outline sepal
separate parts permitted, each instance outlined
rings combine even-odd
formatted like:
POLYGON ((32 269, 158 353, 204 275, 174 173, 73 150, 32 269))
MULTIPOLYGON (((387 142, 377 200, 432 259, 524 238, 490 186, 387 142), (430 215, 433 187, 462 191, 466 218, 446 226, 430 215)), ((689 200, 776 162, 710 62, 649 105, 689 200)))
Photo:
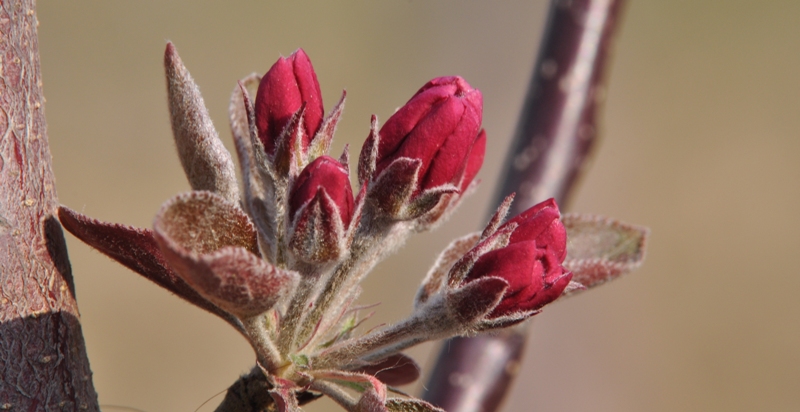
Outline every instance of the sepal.
POLYGON ((404 212, 399 218, 399 220, 412 220, 420 218, 427 218, 428 221, 437 220, 442 215, 436 211, 441 206, 445 207, 452 197, 458 193, 458 189, 455 185, 449 184, 444 184, 439 186, 426 190, 413 197, 404 208, 404 212), (432 214, 437 216, 431 216, 432 214))
POLYGON ((354 206, 353 213, 347 234, 347 243, 351 245, 360 226, 364 211, 367 193, 367 186, 365 185, 360 187, 354 198, 354 206))
POLYGON ((345 144, 342 153, 338 159, 339 163, 343 166, 346 171, 346 173, 349 177, 350 173, 350 163, 349 144, 345 144))
POLYGON ((457 205, 459 196, 458 189, 442 194, 437 203, 425 213, 417 218, 414 222, 414 228, 415 232, 422 232, 431 230, 448 219, 457 205))
POLYGON ((572 294, 581 292, 582 291, 587 290, 587 287, 580 283, 575 281, 570 281, 566 288, 564 289, 563 294, 564 296, 568 296, 572 294))
POLYGON ((316 264, 337 261, 345 254, 347 245, 346 230, 340 216, 337 206, 327 193, 324 188, 319 188, 313 199, 306 204, 297 212, 290 236, 289 246, 296 257, 303 261, 316 264))
POLYGON ((442 251, 436 261, 427 274, 420 287, 415 298, 414 305, 415 308, 427 302, 430 297, 439 292, 445 282, 448 273, 455 262, 457 261, 476 245, 481 235, 479 231, 454 240, 442 251))
POLYGON ((455 287, 462 282, 477 260, 483 255, 496 249, 503 248, 509 244, 509 240, 517 226, 516 222, 504 225, 492 235, 481 241, 454 263, 448 274, 448 286, 455 287))
POLYGON ((337 126, 343 112, 346 98, 346 91, 343 90, 342 95, 339 101, 321 125, 319 130, 311 141, 307 151, 307 158, 306 163, 310 163, 318 157, 328 154, 337 126))
POLYGON ((379 214, 395 221, 407 221, 417 219, 434 209, 448 194, 458 193, 458 188, 451 184, 445 184, 419 192, 419 171, 422 164, 419 159, 405 158, 401 157, 396 159, 378 175, 374 182, 370 183, 367 195, 367 201, 374 205, 379 214))
POLYGON ((403 209, 414 191, 416 186, 417 176, 422 163, 419 159, 403 158, 398 158, 377 176, 374 182, 370 183, 368 188, 366 201, 373 205, 379 214, 395 219, 403 215, 403 209))
POLYGON ((480 240, 482 241, 493 235, 505 220, 516 193, 512 193, 505 198, 496 211, 480 235, 480 240))
POLYGON ((288 123, 276 142, 274 155, 269 158, 276 176, 289 176, 290 179, 297 176, 305 165, 305 148, 302 142, 307 139, 305 135, 306 132, 302 126, 306 108, 305 102, 296 113, 293 114, 288 123))
POLYGON ((480 333, 507 328, 514 326, 541 312, 541 310, 532 310, 530 311, 522 311, 509 314, 494 318, 487 318, 482 320, 475 329, 475 332, 480 333))
POLYGON ((240 163, 242 176, 244 181, 244 207, 258 229, 259 244, 263 257, 273 263, 277 261, 278 240, 277 227, 278 206, 274 202, 276 191, 276 178, 258 135, 256 129, 253 105, 246 87, 247 84, 259 80, 257 76, 252 75, 240 82, 232 94, 230 107, 231 127, 240 163), (246 122, 247 133, 245 132, 242 120, 246 122))
POLYGON ((483 277, 470 282, 458 288, 447 291, 445 297, 450 316, 469 330, 477 323, 487 316, 500 302, 509 286, 508 282, 501 278, 495 277, 483 277))
MULTIPOLYGON (((243 157, 243 153, 240 149, 240 144, 244 143, 250 146, 251 126, 249 117, 253 115, 253 109, 249 93, 247 88, 261 81, 261 76, 256 73, 252 73, 238 81, 231 94, 228 110, 229 118, 229 123, 239 159, 241 164, 243 157), (250 107, 248 111, 245 106, 245 94, 250 107)), ((255 132, 255 125, 251 131, 255 132)))
POLYGON ((370 132, 362 147, 359 158, 358 177, 360 185, 365 186, 371 181, 375 173, 380 141, 380 136, 378 126, 377 116, 373 114, 371 118, 370 132))

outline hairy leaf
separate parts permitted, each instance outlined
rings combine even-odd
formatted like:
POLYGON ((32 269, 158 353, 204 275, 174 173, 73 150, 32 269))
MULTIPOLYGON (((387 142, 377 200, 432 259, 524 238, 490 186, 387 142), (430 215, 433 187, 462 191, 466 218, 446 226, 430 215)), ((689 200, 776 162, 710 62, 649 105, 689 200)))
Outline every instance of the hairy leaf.
POLYGON ((221 309, 203 297, 173 271, 167 262, 158 245, 151 230, 104 222, 88 217, 61 205, 58 211, 59 218, 62 224, 69 232, 97 250, 151 281, 177 295, 187 301, 222 318, 241 331, 243 326, 235 317, 221 309))
MULTIPOLYGON (((567 231, 567 257, 563 265, 568 270, 573 272, 572 281, 579 283, 588 289, 614 279, 639 267, 644 260, 646 240, 650 230, 643 227, 626 224, 606 217, 575 214, 566 214, 561 218, 567 231)), ((576 288, 571 288, 565 294, 574 294, 586 289, 576 288)))
POLYGON ((226 201, 220 196, 210 192, 196 191, 175 196, 164 204, 155 219, 154 226, 156 232, 169 239, 188 251, 200 254, 213 252, 223 247, 230 246, 236 246, 241 247, 254 254, 258 255, 257 235, 254 227, 248 216, 234 204, 226 201))
POLYGON ((259 257, 255 230, 246 215, 242 211, 211 192, 191 192, 174 198, 167 202, 154 220, 155 238, 158 242, 166 259, 179 276, 211 302, 242 319, 260 314, 274 306, 284 294, 295 287, 299 275, 273 266, 259 257))

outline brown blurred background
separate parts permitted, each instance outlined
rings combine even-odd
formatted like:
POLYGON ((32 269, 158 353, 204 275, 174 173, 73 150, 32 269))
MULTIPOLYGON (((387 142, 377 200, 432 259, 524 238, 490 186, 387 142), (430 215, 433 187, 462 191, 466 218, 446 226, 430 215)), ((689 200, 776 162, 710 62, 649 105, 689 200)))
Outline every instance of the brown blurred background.
MULTIPOLYGON (((506 411, 800 411, 800 259, 796 254, 800 229, 800 138, 800 3, 791 1, 631 1, 624 18, 611 71, 603 134, 592 166, 575 196, 571 210, 607 215, 653 228, 647 261, 641 270, 612 284, 556 304, 537 317, 523 370, 506 411)), ((163 201, 189 188, 175 154, 166 110, 162 57, 165 41, 172 39, 199 85, 225 144, 232 148, 226 118, 229 95, 237 79, 253 71, 265 72, 277 58, 303 46, 315 64, 328 110, 346 87, 349 101, 333 149, 338 154, 347 142, 354 157, 367 134, 370 113, 384 120, 430 77, 459 74, 485 94, 484 125, 490 137, 481 190, 441 230, 413 238, 407 247, 381 265, 367 281, 363 302, 382 302, 375 322, 389 322, 407 314, 419 280, 449 239, 479 228, 483 224, 532 68, 547 6, 546 1, 404 1, 372 2, 205 2, 177 1, 39 2, 39 28, 47 117, 61 203, 103 220, 147 227, 163 201)), ((247 343, 225 323, 169 295, 69 236, 69 243, 82 318, 95 384, 106 412, 118 405, 149 411, 192 411, 223 390, 254 363, 247 343)), ((430 362, 431 343, 411 352, 422 363, 430 362)), ((319 402, 308 410, 333 410, 330 403, 319 402)), ((199 410, 211 411, 221 398, 215 398, 199 410)))

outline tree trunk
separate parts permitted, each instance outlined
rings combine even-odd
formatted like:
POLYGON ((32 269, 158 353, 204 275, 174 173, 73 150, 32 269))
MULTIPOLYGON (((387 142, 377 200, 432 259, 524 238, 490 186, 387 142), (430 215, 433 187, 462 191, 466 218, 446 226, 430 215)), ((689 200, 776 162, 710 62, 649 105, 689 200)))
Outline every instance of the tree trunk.
POLYGON ((58 205, 47 135, 38 49, 37 25, 34 0, 1 0, 0 5, 0 410, 28 411, 51 410, 99 410, 80 324, 71 269, 61 226, 54 215, 58 205))

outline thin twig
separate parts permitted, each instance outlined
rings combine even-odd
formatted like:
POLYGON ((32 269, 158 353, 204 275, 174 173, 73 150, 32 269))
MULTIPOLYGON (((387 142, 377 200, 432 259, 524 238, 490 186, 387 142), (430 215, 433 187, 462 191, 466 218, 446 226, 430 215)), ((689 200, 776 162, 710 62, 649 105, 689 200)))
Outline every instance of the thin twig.
MULTIPOLYGON (((603 83, 611 49, 611 44, 625 0, 551 0, 548 22, 517 130, 508 156, 502 186, 496 197, 498 203, 510 193, 518 193, 509 215, 513 216, 541 201, 554 196, 561 206, 565 206, 597 135, 598 108, 605 95, 603 83)), ((505 330, 494 336, 451 339, 444 343, 435 368, 427 384, 424 399, 450 412, 490 412, 498 410, 519 368, 530 323, 522 327, 505 330)))

